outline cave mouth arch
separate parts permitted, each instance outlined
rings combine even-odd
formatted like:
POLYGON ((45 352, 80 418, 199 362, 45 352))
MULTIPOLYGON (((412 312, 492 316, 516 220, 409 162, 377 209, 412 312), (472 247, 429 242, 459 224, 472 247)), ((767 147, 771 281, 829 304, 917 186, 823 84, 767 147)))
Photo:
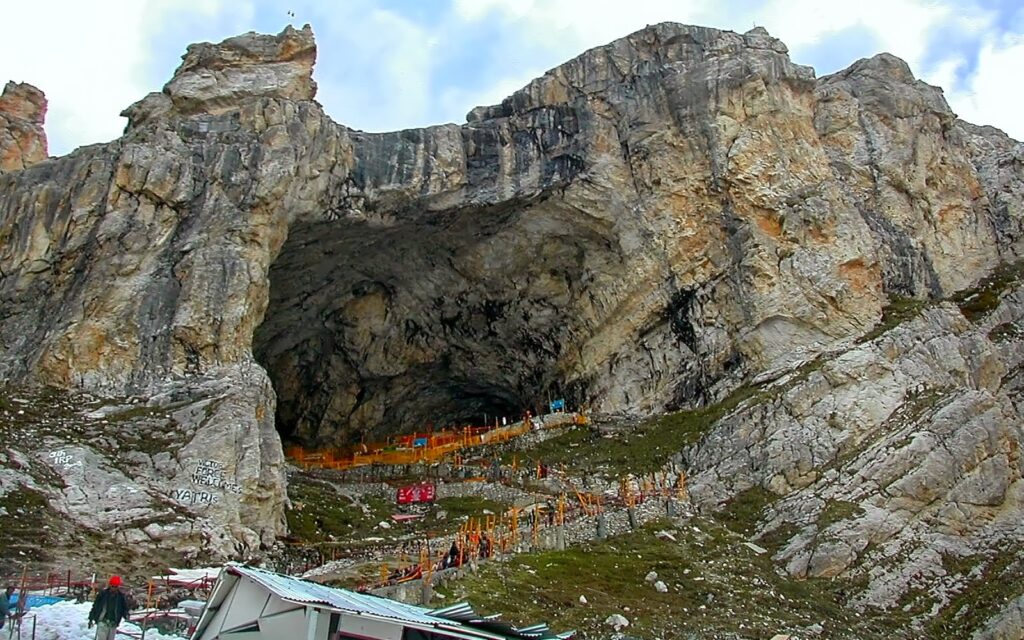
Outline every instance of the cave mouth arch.
MULTIPOLYGON (((276 424, 283 441, 308 446, 339 446, 450 426, 519 420, 527 411, 537 414, 566 386, 562 373, 578 350, 572 343, 581 333, 573 307, 579 299, 592 253, 605 257, 611 244, 600 232, 574 229, 567 210, 531 202, 423 213, 398 223, 384 224, 348 219, 296 222, 270 270, 269 305, 253 339, 253 354, 269 374, 277 396, 276 424)), ((582 394, 584 385, 571 385, 582 394)))

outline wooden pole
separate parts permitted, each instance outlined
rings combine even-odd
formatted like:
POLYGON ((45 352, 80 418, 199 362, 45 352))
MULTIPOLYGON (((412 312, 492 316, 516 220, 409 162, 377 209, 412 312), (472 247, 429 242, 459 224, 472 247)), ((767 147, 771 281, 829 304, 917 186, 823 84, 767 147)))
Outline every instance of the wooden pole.
POLYGON ((517 544, 518 540, 518 508, 514 507, 512 508, 511 525, 511 537, 512 535, 511 543, 513 546, 517 544))
POLYGON ((539 527, 540 515, 539 508, 539 504, 535 503, 533 511, 532 534, 532 544, 536 549, 538 542, 539 527))

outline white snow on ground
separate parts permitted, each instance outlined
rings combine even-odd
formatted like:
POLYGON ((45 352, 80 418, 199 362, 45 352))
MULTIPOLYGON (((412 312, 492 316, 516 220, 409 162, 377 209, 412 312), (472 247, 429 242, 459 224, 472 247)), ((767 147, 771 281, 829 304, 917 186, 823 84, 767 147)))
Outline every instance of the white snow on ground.
MULTIPOLYGON (((22 623, 21 638, 31 638, 32 624, 32 617, 36 616, 36 640, 94 640, 96 630, 87 628, 89 611, 92 603, 75 603, 70 601, 37 607, 29 610, 22 623)), ((180 636, 163 635, 151 629, 146 632, 145 640, 181 640, 180 636)), ((142 630, 136 625, 123 621, 118 630, 134 634, 138 638, 142 630)), ((2 632, 5 637, 8 631, 6 626, 2 632)), ((118 638, 126 638, 119 633, 118 638)))

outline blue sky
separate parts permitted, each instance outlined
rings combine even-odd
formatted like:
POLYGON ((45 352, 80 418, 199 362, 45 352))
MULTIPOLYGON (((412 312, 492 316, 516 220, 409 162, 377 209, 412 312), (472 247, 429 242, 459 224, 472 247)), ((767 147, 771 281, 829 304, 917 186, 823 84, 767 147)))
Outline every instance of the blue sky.
POLYGON ((1024 90, 1016 75, 1024 65, 1024 3, 1020 0, 858 0, 852 3, 817 0, 632 0, 628 2, 587 0, 45 0, 5 5, 5 35, 0 40, 0 79, 29 82, 44 90, 50 102, 47 124, 51 155, 62 155, 81 145, 115 139, 125 126, 118 112, 150 91, 159 90, 172 75, 188 43, 220 40, 249 30, 276 34, 287 24, 311 23, 318 42, 317 98, 336 121, 358 129, 379 131, 463 121, 467 111, 478 104, 494 104, 544 71, 584 51, 656 22, 673 21, 744 31, 758 24, 788 44, 793 61, 814 66, 819 76, 842 69, 859 58, 887 50, 906 60, 919 78, 943 87, 954 111, 971 122, 996 125, 1017 139, 1024 139, 1024 90))

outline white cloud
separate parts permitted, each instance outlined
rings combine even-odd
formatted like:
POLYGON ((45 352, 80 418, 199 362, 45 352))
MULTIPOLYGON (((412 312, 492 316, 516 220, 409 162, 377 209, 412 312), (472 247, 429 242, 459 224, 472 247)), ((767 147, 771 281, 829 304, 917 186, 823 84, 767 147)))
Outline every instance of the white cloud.
POLYGON ((1024 84, 1015 81, 1024 61, 1024 35, 1006 35, 999 38, 988 38, 980 50, 975 73, 968 78, 962 87, 950 82, 947 86, 946 97, 952 108, 961 118, 975 124, 996 126, 1017 140, 1024 140, 1024 119, 1021 115, 1021 106, 1024 102, 1024 84))
MULTIPOLYGON (((122 3, 109 0, 92 3, 76 2, 11 2, 4 10, 7 27, 0 41, 0 78, 29 82, 43 90, 50 102, 46 130, 51 140, 108 140, 119 135, 123 125, 117 113, 139 97, 141 57, 147 52, 142 36, 144 3, 122 3)), ((71 149, 59 149, 53 151, 64 152, 71 149)))
POLYGON ((458 16, 467 21, 478 21, 494 15, 505 21, 525 29, 524 35, 535 43, 552 48, 572 51, 575 56, 584 49, 602 45, 649 25, 667 21, 692 22, 716 4, 711 0, 633 0, 629 2, 596 3, 591 0, 454 0, 453 7, 458 16))
POLYGON ((962 57, 955 56, 944 59, 932 67, 928 73, 922 76, 922 79, 935 86, 941 87, 946 91, 951 91, 957 85, 957 76, 966 62, 962 57))
POLYGON ((817 0, 773 0, 757 13, 758 22, 791 48, 794 58, 798 58, 802 48, 818 44, 827 39, 829 35, 853 27, 863 27, 874 35, 884 50, 902 58, 915 70, 919 70, 926 51, 930 31, 951 13, 949 7, 921 0, 858 0, 854 2, 821 2, 817 0))
POLYGON ((424 120, 433 98, 432 74, 439 40, 434 32, 394 12, 377 8, 366 2, 348 2, 343 5, 325 0, 308 2, 318 46, 318 60, 314 75, 319 87, 317 98, 334 119, 347 125, 379 131, 434 124, 424 120))
POLYGON ((468 90, 456 87, 451 87, 441 93, 440 106, 442 110, 448 113, 468 113, 469 110, 478 106, 490 106, 500 104, 504 99, 523 87, 535 78, 543 74, 543 70, 536 69, 524 71, 520 76, 503 78, 480 90, 468 90))

